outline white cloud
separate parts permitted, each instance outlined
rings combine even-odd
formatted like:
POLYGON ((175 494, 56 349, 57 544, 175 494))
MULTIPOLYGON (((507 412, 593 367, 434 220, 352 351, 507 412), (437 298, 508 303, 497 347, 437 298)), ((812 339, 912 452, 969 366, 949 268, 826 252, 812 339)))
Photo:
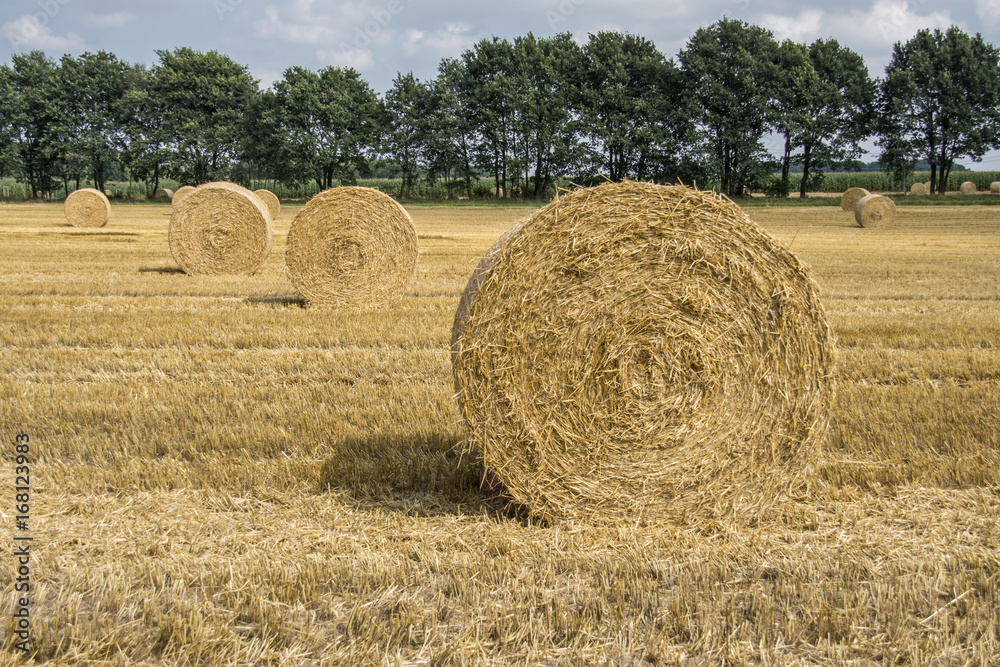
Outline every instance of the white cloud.
POLYGON ((921 16, 912 8, 917 4, 906 0, 878 0, 870 11, 865 12, 856 10, 838 15, 830 15, 826 32, 841 36, 841 41, 848 41, 846 36, 854 36, 854 41, 885 47, 890 47, 897 42, 904 42, 910 39, 921 29, 946 29, 955 23, 948 12, 936 11, 921 16))
POLYGON ((994 28, 1000 27, 1000 0, 975 0, 975 12, 978 17, 987 27, 994 28))
POLYGON ((442 57, 456 57, 474 45, 477 39, 472 33, 470 26, 460 22, 447 22, 432 33, 413 29, 406 31, 406 36, 403 42, 404 52, 407 56, 425 55, 432 55, 442 57))
POLYGON ((800 43, 813 41, 818 37, 823 24, 824 14, 823 10, 803 10, 797 17, 783 16, 770 14, 764 15, 761 19, 761 25, 772 31, 778 41, 790 40, 800 43))
POLYGON ((24 14, 16 20, 4 23, 0 28, 0 32, 10 43, 13 51, 22 52, 37 49, 48 51, 66 53, 82 51, 87 47, 83 38, 73 33, 67 33, 65 37, 55 35, 47 24, 48 20, 47 14, 24 14), (45 21, 40 20, 39 16, 45 17, 45 21))
POLYGON ((82 21, 85 25, 98 28, 117 29, 123 28, 136 18, 135 14, 128 12, 116 12, 105 14, 89 14, 84 16, 82 21))
POLYGON ((319 61, 335 66, 345 68, 352 68, 362 73, 371 69, 376 63, 371 49, 363 48, 357 48, 350 44, 344 43, 340 48, 327 50, 321 49, 317 50, 316 56, 319 61))

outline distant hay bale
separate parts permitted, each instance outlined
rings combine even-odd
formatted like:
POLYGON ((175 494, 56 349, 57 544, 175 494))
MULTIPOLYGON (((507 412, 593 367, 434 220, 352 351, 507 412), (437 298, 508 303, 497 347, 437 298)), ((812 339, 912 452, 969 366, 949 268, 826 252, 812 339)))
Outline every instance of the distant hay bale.
POLYGON ((171 215, 169 230, 169 246, 175 260, 186 273, 193 275, 251 274, 259 268, 270 252, 273 242, 273 228, 270 216, 260 199, 248 190, 236 184, 217 182, 202 185, 182 199, 171 215))
POLYGON ((177 206, 185 197, 196 190, 196 187, 187 185, 181 187, 172 195, 171 200, 173 206, 177 206))
POLYGON ((870 194, 866 189, 858 187, 851 187, 842 195, 841 208, 846 212, 853 212, 855 209, 859 201, 870 194))
POLYGON ((276 195, 267 189, 259 189, 254 191, 254 194, 260 198, 268 210, 272 218, 272 220, 277 218, 281 206, 280 201, 276 195))
POLYGON ((932 189, 932 185, 931 181, 927 181, 925 184, 926 192, 928 195, 933 194, 932 189))
POLYGON ((353 309, 375 309, 389 306, 399 301, 414 275, 418 252, 417 237, 413 221, 405 209, 388 195, 372 188, 349 186, 329 189, 313 197, 295 217, 288 233, 286 267, 290 280, 309 305, 353 309))
POLYGON ((493 187, 490 191, 493 196, 499 198, 504 198, 504 190, 501 188, 493 187))
POLYGON ((154 193, 154 200, 161 201, 171 201, 175 193, 170 189, 166 188, 157 189, 154 193))
POLYGON ((910 194, 919 196, 928 194, 927 188, 924 183, 912 183, 910 190, 910 194))
POLYGON ((472 447, 513 498, 540 519, 664 519, 689 521, 704 517, 751 519, 800 490, 809 478, 809 462, 824 438, 833 388, 833 341, 814 281, 798 259, 749 219, 737 205, 713 193, 677 186, 615 182, 567 193, 506 232, 483 257, 461 297, 452 331, 452 362, 458 400, 472 447))
POLYGON ((970 181, 966 181, 960 187, 960 193, 964 195, 977 194, 977 188, 976 184, 970 181))
POLYGON ((991 184, 991 194, 1000 194, 1000 181, 996 181, 991 184))
POLYGON ((68 222, 75 227, 97 228, 102 227, 108 222, 111 211, 111 207, 106 195, 97 189, 89 188, 76 190, 68 195, 64 203, 64 212, 68 222))
POLYGON ((897 213, 895 203, 887 197, 876 194, 871 194, 860 200, 855 208, 855 220, 862 228, 878 228, 891 226, 895 221, 897 213))

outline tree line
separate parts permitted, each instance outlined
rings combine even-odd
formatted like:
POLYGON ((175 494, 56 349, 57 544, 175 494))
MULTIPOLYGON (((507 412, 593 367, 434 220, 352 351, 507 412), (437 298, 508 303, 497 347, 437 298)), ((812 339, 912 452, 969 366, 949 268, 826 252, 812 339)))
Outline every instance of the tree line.
POLYGON ((544 199, 560 177, 585 182, 606 178, 696 183, 735 198, 754 191, 787 196, 790 170, 801 171, 801 196, 821 183, 824 171, 859 169, 864 142, 875 140, 884 169, 903 179, 919 160, 929 164, 935 189, 942 189, 956 159, 979 159, 1000 144, 1000 52, 992 45, 957 28, 920 31, 908 42, 896 44, 883 78, 871 77, 861 56, 830 38, 807 44, 776 40, 769 30, 737 20, 723 19, 696 32, 674 59, 666 56, 648 39, 626 33, 598 32, 581 46, 568 34, 484 39, 457 57, 442 60, 432 81, 401 73, 381 96, 353 68, 288 68, 274 85, 262 91, 245 66, 222 54, 182 48, 158 52, 154 65, 130 64, 105 51, 52 60, 39 51, 15 55, 0 71, 0 175, 21 179, 34 194, 67 191, 86 183, 103 190, 112 175, 154 191, 166 177, 184 183, 271 179, 290 186, 314 181, 320 189, 377 174, 399 178, 399 198, 412 197, 418 182, 443 183, 451 196, 473 196, 473 183, 484 176, 509 195, 544 199), (775 157, 766 150, 765 138, 781 136, 784 149, 775 157))

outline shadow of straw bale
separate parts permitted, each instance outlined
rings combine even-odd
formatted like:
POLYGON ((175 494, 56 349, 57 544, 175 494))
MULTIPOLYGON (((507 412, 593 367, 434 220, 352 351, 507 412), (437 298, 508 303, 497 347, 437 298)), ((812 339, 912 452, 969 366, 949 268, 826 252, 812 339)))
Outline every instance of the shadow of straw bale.
POLYGON ((304 308, 306 304, 305 300, 301 295, 291 295, 255 296, 247 297, 244 303, 274 305, 281 305, 296 306, 304 308))
POLYGON ((140 267, 138 270, 139 273, 147 273, 170 274, 180 274, 184 273, 183 269, 176 267, 140 267))
POLYGON ((378 497, 405 492, 436 494, 449 498, 465 497, 471 493, 478 494, 484 474, 482 461, 478 456, 462 452, 461 440, 457 436, 434 433, 385 433, 368 436, 345 438, 333 445, 334 452, 323 462, 319 478, 321 490, 339 489, 347 490, 360 497, 378 497))

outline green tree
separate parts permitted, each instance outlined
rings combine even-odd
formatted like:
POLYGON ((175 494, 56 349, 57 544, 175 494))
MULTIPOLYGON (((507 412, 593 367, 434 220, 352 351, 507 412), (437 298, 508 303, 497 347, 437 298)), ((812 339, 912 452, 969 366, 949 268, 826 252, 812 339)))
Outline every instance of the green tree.
POLYGON ((16 161, 15 172, 18 177, 29 185, 30 192, 48 194, 56 187, 60 171, 63 143, 67 134, 67 116, 61 108, 59 75, 57 65, 40 51, 33 51, 28 54, 14 54, 8 76, 11 98, 8 107, 8 131, 13 138, 16 161))
POLYGON ((385 95, 382 106, 384 114, 383 122, 385 130, 383 149, 393 160, 399 169, 401 177, 400 198, 412 197, 414 184, 422 165, 429 126, 428 119, 430 89, 427 84, 421 82, 410 73, 405 75, 400 73, 394 80, 392 88, 385 95))
POLYGON ((77 180, 76 187, 80 187, 81 170, 94 183, 95 188, 105 191, 105 174, 108 167, 118 162, 118 147, 121 143, 120 109, 128 87, 126 73, 128 66, 112 54, 102 51, 95 54, 85 53, 76 59, 66 55, 62 58, 60 68, 63 108, 67 112, 70 131, 66 151, 80 163, 73 173, 77 180))
POLYGON ((514 89, 523 91, 515 101, 515 132, 522 155, 518 163, 524 174, 523 192, 535 199, 545 197, 554 178, 567 174, 579 161, 582 150, 580 139, 580 123, 572 111, 575 103, 575 88, 583 73, 583 52, 568 32, 540 40, 530 33, 515 40, 514 47, 515 76, 520 80, 514 89))
POLYGON ((290 67, 274 86, 283 135, 284 148, 280 152, 289 164, 289 171, 300 177, 307 176, 314 179, 321 189, 332 187, 335 179, 345 183, 355 183, 358 174, 369 170, 369 161, 376 151, 381 132, 378 98, 356 70, 328 67, 317 73, 301 67, 290 67))
POLYGON ((594 170, 602 172, 616 182, 632 175, 644 180, 657 168, 653 165, 679 153, 677 138, 684 135, 679 122, 683 104, 681 98, 683 86, 679 70, 659 52, 653 43, 641 37, 614 32, 602 32, 592 36, 583 49, 584 65, 578 103, 584 131, 592 147, 591 160, 594 170))
POLYGON ((257 85, 244 66, 215 51, 202 53, 183 46, 173 51, 158 50, 159 61, 153 70, 149 86, 149 102, 161 122, 166 146, 170 152, 168 168, 171 174, 180 180, 199 183, 227 178, 234 160, 239 153, 243 117, 253 96, 257 91, 257 85))
POLYGON ((884 149, 884 156, 900 163, 900 157, 925 160, 930 164, 932 192, 943 192, 955 160, 965 157, 978 161, 990 150, 1000 147, 1000 51, 977 34, 973 38, 953 25, 946 32, 922 30, 904 44, 896 43, 880 91, 878 130, 878 144, 884 149))
POLYGON ((776 90, 778 75, 775 54, 779 47, 768 30, 736 20, 723 19, 707 28, 698 29, 678 56, 692 103, 690 107, 697 130, 697 143, 709 172, 718 182, 722 192, 730 197, 742 196, 749 186, 761 184, 771 177, 772 169, 770 159, 762 143, 763 136, 774 127, 776 90))
POLYGON ((783 43, 778 53, 779 85, 776 92, 777 112, 775 127, 785 138, 782 166, 783 189, 786 193, 790 163, 803 165, 803 174, 800 184, 800 197, 806 197, 811 177, 822 174, 821 166, 846 167, 855 165, 864 151, 861 144, 871 133, 876 89, 862 57, 849 49, 840 46, 837 41, 819 39, 808 47, 788 41, 783 43))
POLYGON ((13 173, 17 162, 16 153, 14 117, 16 106, 16 99, 11 82, 12 72, 6 64, 0 66, 0 178, 13 173))
POLYGON ((464 94, 466 87, 464 81, 468 74, 463 62, 457 59, 445 59, 440 63, 438 77, 431 85, 430 108, 427 116, 428 128, 427 142, 425 147, 428 165, 428 178, 433 179, 437 175, 443 176, 448 183, 450 194, 460 183, 467 197, 472 197, 472 184, 475 173, 474 165, 475 126, 473 121, 472 100, 464 94))

